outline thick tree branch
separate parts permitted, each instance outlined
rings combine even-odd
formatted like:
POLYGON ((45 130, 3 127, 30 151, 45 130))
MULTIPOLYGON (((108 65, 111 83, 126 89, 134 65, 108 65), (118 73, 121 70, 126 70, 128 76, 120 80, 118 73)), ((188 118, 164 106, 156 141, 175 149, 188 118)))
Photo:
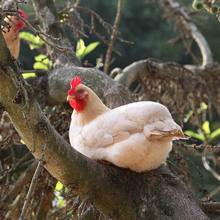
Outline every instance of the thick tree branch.
POLYGON ((119 82, 125 86, 129 88, 134 81, 138 79, 138 77, 145 77, 149 79, 151 78, 154 79, 159 79, 168 78, 177 81, 181 78, 188 78, 191 80, 195 79, 196 75, 192 72, 186 69, 184 70, 186 71, 179 72, 180 67, 183 71, 184 69, 185 68, 176 63, 164 63, 158 60, 154 59, 147 59, 145 60, 141 60, 133 63, 126 67, 118 73, 116 77, 115 76, 115 80, 119 82), (173 70, 172 72, 164 71, 163 71, 166 66, 171 66, 172 64, 173 70), (187 72, 187 75, 184 73, 187 72))
POLYGON ((28 83, 32 85, 36 88, 35 93, 37 93, 41 90, 46 92, 43 97, 39 92, 38 96, 41 103, 43 99, 47 103, 51 105, 58 104, 66 102, 66 98, 67 92, 70 88, 70 82, 73 77, 77 76, 81 78, 85 84, 92 88, 94 92, 98 95, 107 106, 111 108, 114 108, 127 103, 132 102, 132 96, 128 89, 116 82, 112 79, 102 72, 96 69, 92 68, 85 68, 81 67, 69 66, 70 67, 65 67, 53 70, 49 72, 49 74, 44 77, 32 78, 27 79, 28 83))

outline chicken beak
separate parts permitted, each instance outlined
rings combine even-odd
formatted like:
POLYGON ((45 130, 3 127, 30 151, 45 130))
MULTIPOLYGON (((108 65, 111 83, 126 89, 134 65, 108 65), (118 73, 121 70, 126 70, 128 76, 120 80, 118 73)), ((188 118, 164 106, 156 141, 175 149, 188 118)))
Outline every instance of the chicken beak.
POLYGON ((68 95, 67 97, 67 101, 68 101, 75 98, 76 97, 72 95, 68 95))

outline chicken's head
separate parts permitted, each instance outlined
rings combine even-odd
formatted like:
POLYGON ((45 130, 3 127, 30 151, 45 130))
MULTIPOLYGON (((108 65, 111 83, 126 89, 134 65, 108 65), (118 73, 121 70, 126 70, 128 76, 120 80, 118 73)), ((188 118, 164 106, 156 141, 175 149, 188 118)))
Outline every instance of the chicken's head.
MULTIPOLYGON (((9 23, 12 29, 14 29, 17 33, 23 26, 24 28, 25 24, 19 17, 15 16, 10 16, 6 18, 5 17, 5 21, 9 23)), ((27 20, 27 17, 25 13, 20 9, 18 10, 21 16, 26 20, 27 20)))
POLYGON ((75 77, 74 77, 70 84, 71 85, 71 89, 68 92, 67 101, 70 101, 70 105, 77 111, 80 111, 84 109, 86 102, 86 101, 88 98, 88 91, 86 91, 86 89, 87 87, 82 84, 81 83, 81 78, 75 77))
MULTIPOLYGON (((13 17, 13 19, 12 19, 14 24, 15 24, 17 30, 18 30, 25 26, 25 24, 22 20, 17 17, 13 17)), ((18 11, 20 12, 22 17, 26 20, 27 20, 27 17, 25 13, 20 9, 18 11)))

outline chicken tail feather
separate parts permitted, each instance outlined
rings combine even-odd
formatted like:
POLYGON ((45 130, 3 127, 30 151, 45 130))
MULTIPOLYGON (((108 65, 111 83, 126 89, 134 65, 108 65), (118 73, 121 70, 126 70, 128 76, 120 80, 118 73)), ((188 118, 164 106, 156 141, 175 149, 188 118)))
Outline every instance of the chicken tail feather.
POLYGON ((179 129, 177 130, 178 129, 175 129, 167 131, 159 130, 155 130, 151 131, 150 137, 148 138, 153 139, 157 140, 156 139, 168 138, 179 139, 179 138, 182 139, 186 139, 190 138, 190 136, 184 133, 179 129))

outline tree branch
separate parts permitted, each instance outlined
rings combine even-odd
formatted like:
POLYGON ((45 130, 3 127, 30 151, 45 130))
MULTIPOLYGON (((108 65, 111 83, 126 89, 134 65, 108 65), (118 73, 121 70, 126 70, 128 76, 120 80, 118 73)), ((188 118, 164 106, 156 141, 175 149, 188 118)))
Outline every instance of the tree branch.
POLYGON ((121 15, 122 11, 122 5, 123 1, 122 0, 118 0, 118 8, 117 13, 116 15, 114 24, 112 33, 110 38, 110 42, 108 46, 107 52, 106 53, 106 57, 104 67, 104 72, 107 73, 109 68, 111 56, 111 51, 112 53, 113 46, 117 32, 117 29, 119 25, 121 15))
POLYGON ((25 171, 13 187, 13 188, 9 190, 9 191, 5 196, 5 197, 1 199, 1 203, 0 208, 2 210, 6 208, 10 203, 22 190, 24 186, 28 184, 32 177, 37 166, 37 162, 36 161, 32 163, 25 171))
MULTIPOLYGON (((67 53, 64 54, 68 54, 68 59, 62 54, 58 52, 60 51, 55 51, 49 47, 47 47, 47 50, 53 60, 56 61, 53 66, 59 66, 61 65, 66 66, 67 64, 72 65, 81 66, 80 61, 76 58, 75 53, 71 44, 63 29, 59 23, 59 18, 58 14, 54 1, 50 0, 45 0, 39 1, 37 0, 33 0, 33 4, 35 8, 36 15, 40 23, 40 27, 42 28, 43 32, 48 34, 59 39, 60 39, 60 41, 55 43, 58 48, 69 48, 67 53), (47 17, 47 19, 44 18, 47 17)), ((51 39, 46 40, 51 44, 51 39)))
POLYGON ((213 59, 211 50, 208 43, 202 34, 196 26, 192 21, 191 18, 186 11, 183 6, 181 6, 179 2, 174 0, 167 0, 167 1, 170 5, 172 9, 174 9, 177 13, 179 15, 182 17, 182 23, 185 27, 189 31, 193 38, 196 42, 201 52, 202 56, 202 67, 204 67, 209 64, 213 63, 213 59))
POLYGON ((216 215, 216 216, 220 216, 220 203, 218 202, 201 202, 201 206, 204 212, 216 215))

